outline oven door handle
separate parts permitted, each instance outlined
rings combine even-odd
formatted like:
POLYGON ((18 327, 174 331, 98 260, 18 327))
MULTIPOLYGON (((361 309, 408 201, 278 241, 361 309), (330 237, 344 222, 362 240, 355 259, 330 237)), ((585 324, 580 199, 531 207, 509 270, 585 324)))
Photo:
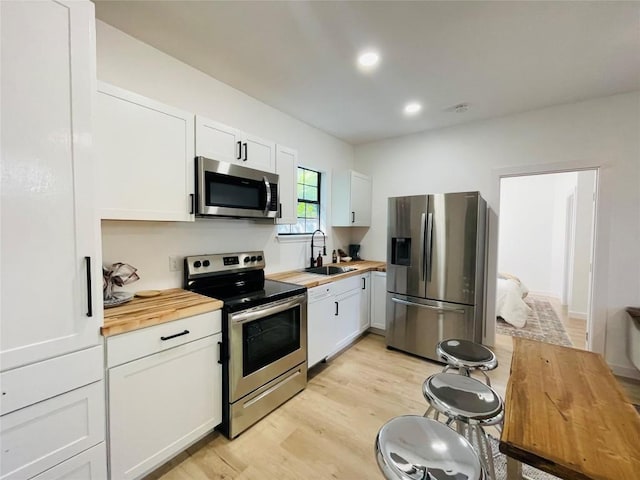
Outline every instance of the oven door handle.
POLYGON ((266 176, 262 178, 266 189, 266 195, 264 213, 265 216, 269 214, 272 194, 271 196, 271 189, 270 184, 266 176))
POLYGON ((273 304, 264 308, 257 307, 257 308, 232 314, 230 318, 231 323, 236 324, 240 324, 252 321, 257 319, 266 317, 289 309, 296 306, 301 305, 306 297, 306 295, 302 294, 287 300, 273 304))

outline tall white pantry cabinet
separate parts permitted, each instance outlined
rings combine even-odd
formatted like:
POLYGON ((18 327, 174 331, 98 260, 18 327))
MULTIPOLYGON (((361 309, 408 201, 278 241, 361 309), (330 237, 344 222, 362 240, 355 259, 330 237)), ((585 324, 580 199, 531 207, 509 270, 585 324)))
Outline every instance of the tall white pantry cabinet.
POLYGON ((45 0, 36 2, 2 0, 0 4, 1 38, 1 162, 0 327, 0 479, 106 478, 104 382, 104 354, 99 328, 102 323, 102 268, 98 217, 94 213, 94 169, 91 155, 92 137, 92 99, 95 88, 95 25, 93 4, 88 1, 45 0))

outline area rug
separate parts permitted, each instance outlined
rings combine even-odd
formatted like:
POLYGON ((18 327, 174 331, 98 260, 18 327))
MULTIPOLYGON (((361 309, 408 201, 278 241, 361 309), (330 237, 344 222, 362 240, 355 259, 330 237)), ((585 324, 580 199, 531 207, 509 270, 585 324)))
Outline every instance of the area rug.
POLYGON ((561 321, 558 317, 550 302, 530 295, 525 298, 525 301, 532 309, 528 316, 526 325, 522 328, 517 328, 498 317, 496 324, 496 332, 500 334, 526 338, 530 339, 563 346, 574 347, 561 321))
MULTIPOLYGON (((498 450, 499 441, 489 435, 489 440, 492 448, 496 480, 507 480, 506 471, 506 456, 498 450)), ((523 463, 522 466, 522 472, 523 478, 531 480, 559 480, 558 477, 548 474, 523 463)))

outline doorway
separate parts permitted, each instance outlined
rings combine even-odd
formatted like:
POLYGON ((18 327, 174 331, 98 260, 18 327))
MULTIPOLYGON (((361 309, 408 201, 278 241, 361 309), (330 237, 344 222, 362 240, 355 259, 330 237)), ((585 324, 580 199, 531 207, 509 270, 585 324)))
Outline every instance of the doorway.
POLYGON ((548 173, 500 176, 500 210, 498 236, 498 273, 496 297, 496 334, 526 337, 587 350, 591 305, 592 274, 597 169, 590 169, 548 173))

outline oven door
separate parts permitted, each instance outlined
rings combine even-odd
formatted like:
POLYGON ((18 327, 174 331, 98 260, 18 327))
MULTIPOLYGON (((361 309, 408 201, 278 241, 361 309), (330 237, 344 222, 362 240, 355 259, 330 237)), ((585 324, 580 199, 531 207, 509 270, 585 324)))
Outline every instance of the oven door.
POLYGON ((277 215, 279 202, 278 195, 278 175, 224 162, 209 159, 202 157, 196 157, 197 176, 197 215, 202 216, 225 216, 259 218, 273 218, 277 215))
POLYGON ((305 293, 294 297, 234 313, 229 315, 229 399, 232 403, 298 365, 307 362, 307 298, 305 293))

